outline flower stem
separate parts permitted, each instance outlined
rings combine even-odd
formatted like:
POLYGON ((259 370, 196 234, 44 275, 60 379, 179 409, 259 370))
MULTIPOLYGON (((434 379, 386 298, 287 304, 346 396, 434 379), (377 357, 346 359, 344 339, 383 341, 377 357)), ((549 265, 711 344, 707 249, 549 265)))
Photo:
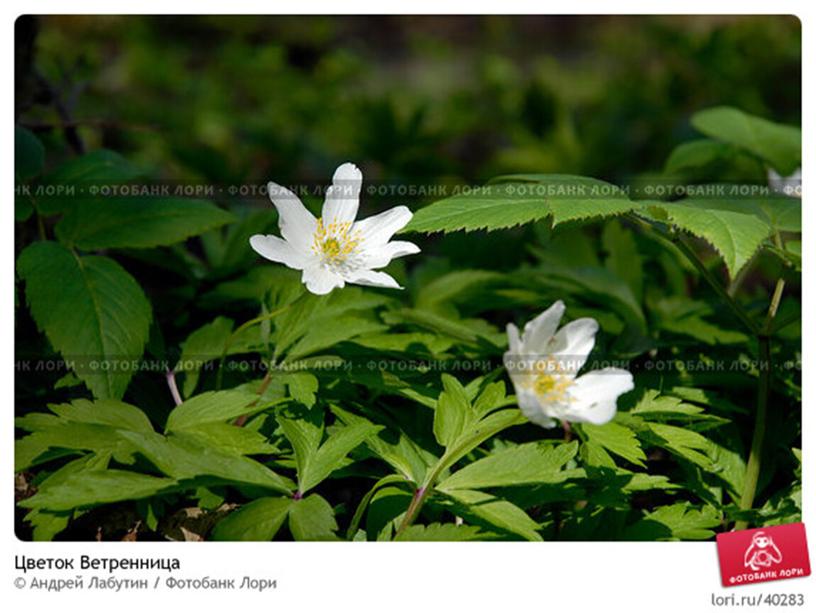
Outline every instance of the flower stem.
POLYGON ((171 395, 177 407, 183 402, 179 392, 175 377, 175 371, 169 370, 166 374, 167 383, 170 390, 171 395))
MULTIPOLYGON (((765 436, 772 370, 772 360, 770 346, 770 336, 773 325, 773 321, 778 309, 784 289, 785 281, 781 277, 777 281, 763 327, 757 337, 759 348, 759 383, 757 397, 757 407, 750 450, 741 499, 739 505, 740 509, 744 511, 752 510, 761 469, 762 451, 765 436)), ((734 530, 742 530, 748 527, 748 520, 740 520, 735 523, 734 530)))
POLYGON ((395 535, 395 538, 404 532, 414 521, 417 517, 431 488, 424 486, 419 486, 416 491, 406 512, 402 522, 395 535))

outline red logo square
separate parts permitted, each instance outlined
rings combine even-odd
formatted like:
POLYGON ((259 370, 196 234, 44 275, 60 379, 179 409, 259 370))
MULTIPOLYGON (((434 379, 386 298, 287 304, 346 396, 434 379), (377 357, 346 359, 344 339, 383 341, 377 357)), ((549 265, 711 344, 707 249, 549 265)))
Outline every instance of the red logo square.
POLYGON ((716 538, 722 582, 725 587, 806 576, 811 575, 804 523, 790 524, 718 534, 716 538))

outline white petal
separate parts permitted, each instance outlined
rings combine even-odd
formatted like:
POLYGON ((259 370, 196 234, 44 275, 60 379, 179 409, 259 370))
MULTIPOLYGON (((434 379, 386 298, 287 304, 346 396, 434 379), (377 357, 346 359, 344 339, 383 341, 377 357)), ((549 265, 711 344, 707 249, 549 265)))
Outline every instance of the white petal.
POLYGON ((265 258, 275 262, 282 263, 291 268, 301 270, 308 266, 312 260, 311 254, 299 251, 286 241, 274 235, 259 235, 253 235, 250 239, 250 245, 256 252, 265 258))
POLYGON ((417 245, 406 241, 392 241, 382 245, 366 250, 361 255, 362 266, 366 268, 381 268, 388 265, 392 259, 408 255, 419 253, 420 249, 417 245))
POLYGON ((398 289, 403 289, 392 276, 386 273, 363 269, 359 269, 345 274, 345 280, 350 283, 368 286, 389 288, 398 289))
POLYGON ((614 417, 616 410, 617 400, 619 396, 635 388, 631 373, 623 369, 615 368, 606 368, 587 373, 575 379, 574 383, 569 392, 573 399, 568 413, 564 415, 565 420, 577 422, 586 422, 599 425, 606 423, 614 417))
POLYGON ((359 198, 362 181, 362 173, 353 163, 346 163, 337 168, 332 179, 332 186, 327 190, 322 213, 323 222, 326 227, 331 224, 354 223, 359 207, 359 198))
POLYGON ((563 369, 575 374, 582 368, 594 346, 598 325, 597 321, 591 318, 581 318, 568 323, 553 336, 547 347, 546 353, 551 354, 558 359, 563 369))
POLYGON ((506 328, 508 337, 509 350, 508 354, 510 354, 516 359, 520 358, 520 355, 522 351, 522 347, 518 329, 515 324, 509 323, 506 328))
POLYGON ((370 249, 387 243, 393 235, 410 221, 413 215, 406 206, 398 206, 379 214, 357 222, 353 225, 353 232, 361 233, 364 249, 370 249))
POLYGON ((283 238, 299 251, 310 251, 312 242, 316 229, 316 219, 305 207, 297 196, 289 190, 273 182, 269 182, 267 186, 269 197, 279 214, 279 225, 283 238))
POLYGON ((310 292, 320 295, 327 294, 337 287, 342 288, 345 283, 343 277, 336 273, 322 266, 312 266, 303 270, 302 281, 310 292))
POLYGON ((557 425, 557 421, 552 417, 534 394, 525 390, 516 388, 517 402, 523 414, 532 422, 544 428, 552 428, 557 425))
POLYGON ((534 355, 538 358, 543 357, 547 350, 547 345, 555 333, 565 310, 565 304, 560 300, 558 300, 542 313, 525 325, 522 339, 523 351, 527 352, 534 355))

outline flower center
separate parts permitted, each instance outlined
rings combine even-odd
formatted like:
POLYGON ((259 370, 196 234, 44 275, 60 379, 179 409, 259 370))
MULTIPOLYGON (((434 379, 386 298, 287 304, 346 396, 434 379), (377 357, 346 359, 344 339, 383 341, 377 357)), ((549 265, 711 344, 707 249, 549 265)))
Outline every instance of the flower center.
POLYGON ((323 219, 318 219, 311 250, 318 255, 325 264, 333 267, 342 266, 354 253, 360 242, 359 233, 351 233, 351 222, 324 224, 323 219))
POLYGON ((556 374, 538 374, 533 384, 533 391, 543 402, 550 403, 568 402, 571 398, 567 390, 573 385, 573 380, 569 377, 556 374))

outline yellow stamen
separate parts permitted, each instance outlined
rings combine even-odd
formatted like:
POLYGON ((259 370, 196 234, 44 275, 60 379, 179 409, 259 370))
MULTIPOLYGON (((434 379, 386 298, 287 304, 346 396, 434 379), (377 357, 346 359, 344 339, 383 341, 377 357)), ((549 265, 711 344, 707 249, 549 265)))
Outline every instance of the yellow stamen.
POLYGON ((324 224, 322 218, 317 220, 317 227, 313 239, 312 250, 327 263, 334 265, 343 264, 359 245, 360 239, 359 233, 351 233, 351 222, 324 224))

